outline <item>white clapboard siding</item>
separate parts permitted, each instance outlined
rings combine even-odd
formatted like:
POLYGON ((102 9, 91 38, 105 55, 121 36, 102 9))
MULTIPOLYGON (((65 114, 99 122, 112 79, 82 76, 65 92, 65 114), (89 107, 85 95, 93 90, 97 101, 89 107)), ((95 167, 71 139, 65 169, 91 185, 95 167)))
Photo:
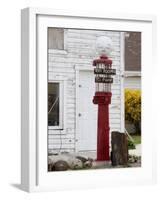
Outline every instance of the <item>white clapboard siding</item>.
POLYGON ((53 144, 49 143, 48 146, 48 147, 51 151, 51 149, 62 149, 60 150, 65 149, 71 149, 69 148, 73 149, 75 146, 75 144, 67 143, 66 145, 63 141, 61 145, 61 143, 59 140, 59 144, 51 143, 53 144))
POLYGON ((125 88, 134 89, 141 89, 141 77, 139 76, 135 77, 125 77, 124 82, 124 86, 125 88))
POLYGON ((48 130, 48 151, 51 152, 68 151, 72 152, 75 151, 76 143, 77 142, 76 137, 76 78, 75 67, 82 68, 93 68, 92 63, 96 57, 95 48, 95 43, 98 36, 105 35, 111 37, 113 44, 113 51, 110 56, 113 61, 113 68, 117 69, 117 74, 115 77, 114 82, 112 86, 112 102, 110 106, 110 130, 120 131, 121 125, 121 97, 120 74, 120 32, 105 31, 89 30, 67 29, 65 32, 65 45, 66 49, 61 51, 59 50, 48 49, 48 76, 49 80, 54 80, 56 76, 60 76, 66 80, 66 100, 65 111, 66 109, 65 129, 61 131, 55 130, 48 130))
POLYGON ((50 139, 48 143, 51 144, 58 144, 61 142, 59 140, 63 139, 63 143, 66 144, 71 143, 69 144, 74 144, 75 143, 75 139, 73 138, 68 138, 64 137, 60 136, 62 137, 55 136, 54 137, 50 137, 50 139))
POLYGON ((50 144, 50 141, 54 140, 58 140, 62 139, 66 141, 73 142, 74 144, 75 138, 73 134, 69 134, 59 135, 61 134, 57 135, 53 134, 49 134, 48 137, 50 139, 49 142, 50 144))

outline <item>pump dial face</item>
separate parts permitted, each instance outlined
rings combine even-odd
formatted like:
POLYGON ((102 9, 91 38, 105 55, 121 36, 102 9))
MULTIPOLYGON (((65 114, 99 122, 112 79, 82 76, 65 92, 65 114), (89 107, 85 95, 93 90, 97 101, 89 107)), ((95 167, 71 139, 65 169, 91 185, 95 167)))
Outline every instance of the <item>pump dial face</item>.
POLYGON ((96 43, 96 49, 97 53, 101 56, 106 56, 110 54, 112 50, 112 42, 111 38, 110 38, 106 36, 101 36, 97 38, 96 43))

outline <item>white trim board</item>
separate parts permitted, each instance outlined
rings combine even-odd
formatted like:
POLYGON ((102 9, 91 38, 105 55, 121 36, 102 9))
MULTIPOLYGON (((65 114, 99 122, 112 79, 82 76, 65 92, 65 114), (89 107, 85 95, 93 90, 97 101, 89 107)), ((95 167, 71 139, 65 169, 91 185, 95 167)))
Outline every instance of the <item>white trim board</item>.
POLYGON ((121 53, 120 58, 120 66, 121 64, 120 68, 121 66, 120 80, 121 84, 120 85, 121 89, 120 87, 121 93, 121 100, 120 98, 121 104, 121 113, 120 111, 121 119, 121 132, 124 132, 125 130, 125 110, 124 95, 124 79, 122 75, 123 75, 125 67, 124 56, 124 52, 125 52, 124 48, 125 44, 124 45, 125 41, 124 38, 124 34, 122 31, 120 34, 120 55, 121 53))
POLYGON ((36 86, 36 12, 31 9, 23 9, 21 15, 21 45, 22 49, 21 54, 21 63, 22 67, 21 72, 21 126, 21 187, 23 190, 30 191, 34 189, 36 185, 37 179, 37 173, 36 168, 37 170, 37 150, 36 146, 38 145, 36 140, 37 136, 36 127, 36 118, 37 114, 36 109, 37 105, 36 104, 36 93, 37 95, 36 86))
POLYGON ((58 77, 53 80, 48 80, 48 83, 59 83, 59 96, 60 94, 59 98, 60 104, 59 102, 60 106, 59 104, 60 113, 59 120, 60 125, 58 126, 48 126, 48 130, 60 130, 61 134, 64 134, 65 131, 64 131, 66 128, 66 101, 65 103, 66 95, 66 81, 62 78, 58 77))
POLYGON ((155 21, 156 18, 155 15, 149 14, 150 15, 144 14, 136 14, 132 13, 130 14, 118 13, 113 13, 102 11, 99 12, 97 9, 97 11, 73 10, 66 10, 47 8, 39 8, 34 7, 30 8, 26 8, 24 9, 28 9, 32 12, 38 15, 43 15, 50 16, 48 15, 57 16, 65 16, 81 18, 91 18, 95 19, 100 18, 98 19, 103 19, 108 20, 106 19, 119 20, 133 21, 146 22, 150 22, 155 21))
POLYGON ((76 152, 79 151, 79 143, 78 141, 80 132, 79 134, 79 126, 78 128, 79 120, 79 116, 78 118, 79 112, 79 91, 78 93, 79 87, 79 81, 80 71, 88 71, 92 72, 93 71, 93 67, 91 65, 90 69, 89 67, 84 68, 86 67, 81 68, 80 66, 75 66, 75 70, 76 84, 75 91, 76 89, 76 115, 75 113, 76 120, 76 124, 75 131, 76 131, 75 135, 75 139, 76 143, 75 144, 75 148, 76 152))
POLYGON ((125 71, 124 73, 124 77, 141 77, 141 71, 125 71))

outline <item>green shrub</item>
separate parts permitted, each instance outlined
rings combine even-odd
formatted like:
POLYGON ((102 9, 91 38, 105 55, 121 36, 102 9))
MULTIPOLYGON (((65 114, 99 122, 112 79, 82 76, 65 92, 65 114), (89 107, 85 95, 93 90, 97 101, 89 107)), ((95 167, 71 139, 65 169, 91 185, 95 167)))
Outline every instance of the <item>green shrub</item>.
POLYGON ((128 140, 128 149, 135 149, 135 145, 134 142, 133 142, 130 140, 128 140))

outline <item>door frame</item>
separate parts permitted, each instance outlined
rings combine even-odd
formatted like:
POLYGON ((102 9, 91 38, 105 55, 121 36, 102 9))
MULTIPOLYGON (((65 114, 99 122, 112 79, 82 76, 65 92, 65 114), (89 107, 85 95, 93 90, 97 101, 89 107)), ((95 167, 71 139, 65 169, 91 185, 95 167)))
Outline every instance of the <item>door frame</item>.
POLYGON ((123 132, 125 131, 125 106, 124 97, 125 99, 124 94, 124 80, 125 64, 124 56, 125 54, 125 37, 124 39, 125 34, 124 32, 120 32, 120 84, 121 100, 120 98, 121 104, 121 109, 120 107, 121 111, 120 113, 121 117, 120 115, 121 124, 120 131, 123 132))
POLYGON ((75 125, 76 123, 75 128, 75 132, 76 130, 75 137, 75 151, 78 152, 79 150, 79 133, 80 135, 79 130, 79 115, 78 117, 79 113, 79 96, 80 98, 79 91, 79 86, 80 80, 79 82, 80 73, 81 71, 85 71, 86 72, 91 71, 92 73, 93 69, 92 64, 91 67, 83 67, 83 68, 80 66, 75 66, 75 70, 76 84, 75 91, 76 89, 75 93, 76 91, 76 107, 75 118, 76 120, 75 125))

